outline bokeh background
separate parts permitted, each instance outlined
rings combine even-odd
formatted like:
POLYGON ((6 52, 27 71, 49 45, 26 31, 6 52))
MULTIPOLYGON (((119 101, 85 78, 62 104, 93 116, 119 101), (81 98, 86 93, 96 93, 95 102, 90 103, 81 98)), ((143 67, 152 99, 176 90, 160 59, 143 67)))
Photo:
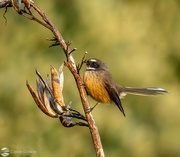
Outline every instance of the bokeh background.
MULTIPOLYGON (((145 97, 128 95, 122 101, 127 117, 123 116, 115 105, 98 105, 93 112, 94 117, 99 130, 104 150, 107 157, 117 157, 121 156, 130 157, 180 157, 180 85, 180 0, 116 0, 93 0, 89 1, 79 0, 45 0, 47 1, 34 0, 45 12, 61 33, 66 41, 72 41, 71 49, 76 47, 78 51, 74 52, 74 57, 77 63, 80 62, 85 51, 88 51, 87 58, 99 58, 108 64, 109 68, 117 83, 124 86, 141 87, 161 87, 171 92, 171 94, 155 97, 145 97)), ((65 59, 63 52, 60 47, 49 48, 50 42, 44 39, 53 37, 52 33, 48 30, 40 25, 17 14, 13 8, 9 8, 5 16, 8 20, 6 25, 3 16, 4 8, 0 10, 0 149, 6 147, 13 151, 24 151, 24 153, 18 152, 11 153, 10 156, 40 156, 47 157, 51 156, 86 157, 95 156, 95 153, 89 130, 83 127, 65 128, 61 125, 58 119, 53 119, 48 117, 39 110, 26 87, 26 79, 35 88, 35 81, 37 77, 34 70, 37 68, 44 78, 50 73, 50 64, 58 69, 65 59), (25 151, 35 151, 35 153, 25 153, 25 151)), ((64 68, 65 80, 63 93, 66 104, 72 101, 72 107, 82 112, 83 111, 76 85, 72 75, 66 67, 64 68)), ((96 102, 89 97, 90 105, 93 106, 96 102)), ((85 70, 85 66, 81 71, 82 77, 85 70)))

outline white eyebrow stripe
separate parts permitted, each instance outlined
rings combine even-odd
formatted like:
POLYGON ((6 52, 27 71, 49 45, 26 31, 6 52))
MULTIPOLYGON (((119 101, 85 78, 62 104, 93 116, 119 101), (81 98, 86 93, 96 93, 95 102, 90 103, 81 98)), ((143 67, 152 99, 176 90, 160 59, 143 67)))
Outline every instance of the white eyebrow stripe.
POLYGON ((94 62, 98 62, 97 61, 96 59, 90 59, 90 61, 94 62))

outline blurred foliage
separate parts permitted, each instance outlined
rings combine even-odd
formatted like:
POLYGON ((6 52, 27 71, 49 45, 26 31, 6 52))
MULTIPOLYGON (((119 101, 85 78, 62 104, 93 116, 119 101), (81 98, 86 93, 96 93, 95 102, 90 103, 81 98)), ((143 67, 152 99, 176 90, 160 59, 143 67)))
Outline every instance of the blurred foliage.
MULTIPOLYGON (((127 116, 125 119, 116 106, 99 104, 93 112, 101 137, 106 156, 113 157, 119 156, 134 157, 176 157, 180 156, 180 108, 179 104, 180 86, 180 7, 180 0, 125 0, 110 0, 106 1, 100 0, 93 0, 89 1, 79 0, 56 0, 46 1, 34 0, 46 13, 62 34, 65 40, 73 41, 71 48, 78 48, 77 52, 74 52, 74 56, 78 64, 81 59, 85 51, 88 51, 87 58, 99 58, 107 63, 116 81, 123 86, 144 87, 160 87, 169 90, 172 94, 162 96, 154 97, 126 96, 122 101, 127 116)), ((50 71, 50 65, 59 68, 65 58, 64 54, 60 47, 47 48, 51 43, 44 39, 53 37, 52 33, 38 24, 22 17, 17 14, 13 8, 8 8, 8 12, 5 15, 8 21, 6 26, 3 16, 5 9, 0 9, 0 117, 0 148, 7 147, 12 150, 19 150, 36 151, 36 153, 30 153, 29 156, 65 156, 72 157, 95 156, 95 153, 90 134, 88 128, 78 127, 68 129, 63 127, 58 120, 49 118, 40 111, 37 107, 26 87, 25 83, 28 78, 30 84, 35 88, 35 67, 39 70, 44 78, 50 71)), ((72 101, 72 107, 77 109, 83 112, 79 96, 74 79, 66 67, 64 69, 65 76, 64 95, 64 99, 67 104, 72 101)), ((15 153, 10 156, 28 156, 28 154, 15 153)), ((89 98, 92 107, 96 102, 89 98)), ((84 66, 81 72, 82 76, 85 70, 84 66)))

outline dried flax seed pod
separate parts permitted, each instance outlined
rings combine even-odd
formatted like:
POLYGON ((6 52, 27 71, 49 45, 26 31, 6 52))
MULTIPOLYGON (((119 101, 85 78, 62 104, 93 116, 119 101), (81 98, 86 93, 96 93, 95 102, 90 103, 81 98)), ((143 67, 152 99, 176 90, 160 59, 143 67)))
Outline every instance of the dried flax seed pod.
POLYGON ((39 98, 42 103, 44 104, 44 95, 43 97, 44 93, 44 85, 41 80, 38 80, 37 78, 36 83, 36 90, 39 98))
POLYGON ((63 67, 63 63, 59 69, 58 74, 58 75, 60 83, 60 88, 62 93, 64 82, 64 78, 63 67))
POLYGON ((53 109, 55 113, 60 114, 60 115, 63 114, 63 110, 61 106, 52 98, 50 98, 50 105, 52 109, 53 109))
POLYGON ((26 84, 33 98, 37 105, 41 110, 43 112, 47 115, 53 118, 58 118, 59 116, 59 115, 52 113, 49 112, 41 101, 38 96, 34 91, 32 87, 30 86, 28 82, 26 82, 26 84))
POLYGON ((12 0, 12 4, 15 10, 20 14, 22 14, 21 9, 21 0, 12 0))
POLYGON ((29 10, 30 6, 30 0, 23 0, 21 1, 25 4, 26 8, 28 8, 29 10))
POLYGON ((5 7, 8 2, 8 0, 0 0, 0 8, 5 7))
POLYGON ((51 83, 49 75, 47 75, 47 77, 46 82, 49 88, 52 88, 49 86, 51 86, 50 82, 51 83))
POLYGON ((45 88, 44 93, 44 105, 48 111, 49 113, 54 114, 54 113, 51 108, 50 103, 50 98, 48 90, 45 88))
POLYGON ((66 107, 65 106, 62 93, 60 85, 60 82, 58 74, 56 70, 52 65, 51 68, 51 78, 53 91, 56 102, 62 107, 66 107))

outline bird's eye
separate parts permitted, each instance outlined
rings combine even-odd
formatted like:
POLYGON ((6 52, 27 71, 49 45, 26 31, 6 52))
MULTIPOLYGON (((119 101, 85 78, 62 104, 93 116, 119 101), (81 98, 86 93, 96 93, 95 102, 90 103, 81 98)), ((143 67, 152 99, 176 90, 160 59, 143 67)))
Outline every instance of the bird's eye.
POLYGON ((96 66, 96 62, 92 62, 92 66, 96 66))
POLYGON ((91 67, 96 68, 98 68, 100 66, 96 63, 98 62, 92 62, 91 65, 91 67))

